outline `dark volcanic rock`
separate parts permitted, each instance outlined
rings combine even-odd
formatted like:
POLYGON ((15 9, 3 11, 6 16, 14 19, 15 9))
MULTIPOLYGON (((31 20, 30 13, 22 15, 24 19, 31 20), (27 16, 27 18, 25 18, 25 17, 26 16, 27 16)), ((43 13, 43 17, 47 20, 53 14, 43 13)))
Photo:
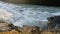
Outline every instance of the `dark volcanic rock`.
POLYGON ((48 27, 51 29, 56 29, 60 28, 60 16, 56 16, 48 18, 48 27))

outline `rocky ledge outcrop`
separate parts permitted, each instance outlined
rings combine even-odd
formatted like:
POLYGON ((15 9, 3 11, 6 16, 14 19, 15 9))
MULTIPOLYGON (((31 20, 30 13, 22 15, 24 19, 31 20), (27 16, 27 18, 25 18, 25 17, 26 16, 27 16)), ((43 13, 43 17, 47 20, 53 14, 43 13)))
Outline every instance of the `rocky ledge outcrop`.
POLYGON ((14 26, 13 24, 6 21, 0 20, 0 33, 3 34, 40 34, 40 28, 36 26, 32 26, 32 27, 25 25, 21 28, 17 26, 14 26))
POLYGON ((53 17, 49 17, 48 20, 48 24, 47 25, 49 29, 54 30, 60 31, 60 16, 55 16, 53 17))
POLYGON ((6 21, 0 20, 0 32, 5 31, 9 31, 13 29, 14 29, 15 26, 13 24, 6 21))

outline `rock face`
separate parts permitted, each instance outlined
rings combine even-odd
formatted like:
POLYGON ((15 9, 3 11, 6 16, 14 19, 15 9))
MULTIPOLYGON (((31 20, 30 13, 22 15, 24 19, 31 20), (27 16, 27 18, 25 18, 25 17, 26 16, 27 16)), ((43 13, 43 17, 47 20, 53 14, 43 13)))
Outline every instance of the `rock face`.
POLYGON ((14 27, 14 25, 5 21, 1 20, 0 21, 0 32, 3 31, 8 31, 13 29, 14 27))
POLYGON ((41 5, 39 4, 46 5, 60 5, 60 0, 0 0, 6 2, 7 2, 20 4, 20 3, 25 4, 34 4, 41 5))
POLYGON ((60 16, 56 16, 48 18, 48 25, 50 29, 59 29, 60 27, 60 16))

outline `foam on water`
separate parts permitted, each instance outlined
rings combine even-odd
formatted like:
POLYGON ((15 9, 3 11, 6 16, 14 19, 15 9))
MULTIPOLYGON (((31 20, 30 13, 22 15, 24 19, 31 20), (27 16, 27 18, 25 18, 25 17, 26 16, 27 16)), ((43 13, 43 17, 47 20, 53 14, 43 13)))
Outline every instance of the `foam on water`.
MULTIPOLYGON (((5 12, 2 12, 2 13, 5 13, 6 16, 6 13, 8 14, 9 17, 5 17, 9 19, 5 19, 4 17, 3 19, 7 20, 8 21, 12 22, 14 25, 17 25, 17 26, 29 25, 32 26, 35 25, 35 26, 39 26, 39 27, 46 26, 47 25, 47 18, 55 15, 58 15, 57 12, 59 12, 60 11, 60 8, 57 7, 46 7, 46 6, 33 6, 33 5, 15 5, 15 4, 5 3, 5 2, 0 2, 0 9, 3 9, 6 10, 6 13, 5 12), (10 16, 9 14, 11 14, 10 16), (8 13, 9 13, 9 14, 8 13)), ((2 15, 1 12, 0 13, 2 15)))

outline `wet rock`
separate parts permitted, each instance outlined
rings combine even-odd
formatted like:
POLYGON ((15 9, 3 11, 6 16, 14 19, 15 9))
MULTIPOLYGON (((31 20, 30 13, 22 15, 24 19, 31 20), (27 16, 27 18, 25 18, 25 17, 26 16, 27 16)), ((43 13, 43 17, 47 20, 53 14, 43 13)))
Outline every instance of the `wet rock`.
POLYGON ((56 16, 48 18, 48 25, 47 26, 51 29, 55 29, 55 30, 60 28, 60 16, 56 16))

